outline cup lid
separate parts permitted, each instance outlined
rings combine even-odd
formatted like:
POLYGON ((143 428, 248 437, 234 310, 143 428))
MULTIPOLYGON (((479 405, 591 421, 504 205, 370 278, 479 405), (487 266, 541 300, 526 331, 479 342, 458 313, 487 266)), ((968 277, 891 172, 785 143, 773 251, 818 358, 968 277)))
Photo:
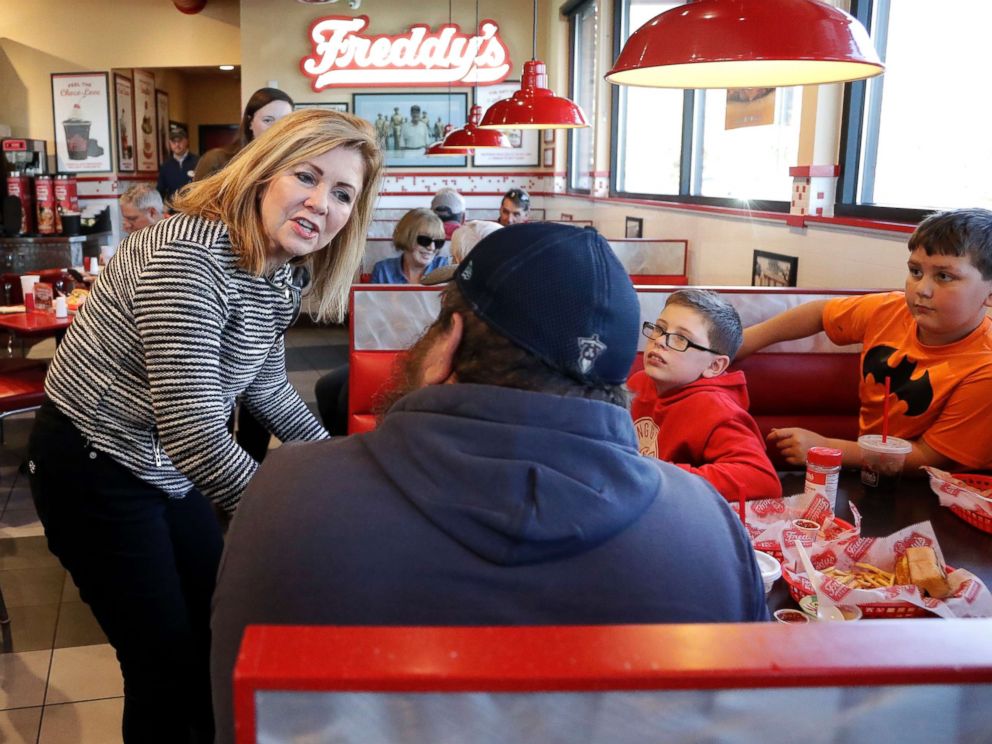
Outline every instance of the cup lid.
POLYGON ((882 441, 882 436, 877 434, 861 435, 858 440, 859 445, 865 449, 871 450, 885 454, 909 454, 912 450, 912 444, 906 440, 892 436, 887 437, 885 442, 882 441))

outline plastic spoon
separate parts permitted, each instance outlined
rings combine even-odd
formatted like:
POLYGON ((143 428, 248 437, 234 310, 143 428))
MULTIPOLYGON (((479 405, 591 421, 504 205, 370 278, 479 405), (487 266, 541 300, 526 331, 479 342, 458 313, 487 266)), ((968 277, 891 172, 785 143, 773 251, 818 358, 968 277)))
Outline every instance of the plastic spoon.
POLYGON ((809 557, 802 543, 798 539, 795 543, 808 578, 812 584, 817 602, 817 616, 819 620, 830 621, 844 621, 845 617, 841 610, 835 606, 831 598, 822 591, 818 581, 814 574, 814 570, 809 557))

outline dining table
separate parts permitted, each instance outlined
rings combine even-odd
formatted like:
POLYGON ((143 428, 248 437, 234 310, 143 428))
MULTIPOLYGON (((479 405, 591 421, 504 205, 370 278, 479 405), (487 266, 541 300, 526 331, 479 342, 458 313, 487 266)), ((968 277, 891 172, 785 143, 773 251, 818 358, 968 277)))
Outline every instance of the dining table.
POLYGON ((53 310, 23 310, 25 311, 0 313, 0 330, 6 330, 9 334, 7 347, 8 355, 12 354, 14 337, 20 338, 23 342, 27 339, 37 339, 52 336, 58 344, 73 321, 74 313, 70 313, 64 318, 57 318, 53 310))
MULTIPOLYGON (((937 495, 931 490, 929 478, 923 473, 904 475, 892 491, 884 491, 862 484, 859 470, 845 470, 840 473, 835 513, 837 517, 852 522, 853 516, 849 505, 854 504, 861 516, 861 535, 867 537, 883 537, 920 522, 930 521, 947 565, 968 570, 974 574, 988 587, 992 588, 992 535, 971 525, 940 504, 937 495)), ((791 597, 787 582, 781 577, 776 582, 768 596, 769 609, 797 608, 799 604, 791 597)), ((784 495, 800 494, 804 491, 805 478, 802 472, 780 473, 784 495)))

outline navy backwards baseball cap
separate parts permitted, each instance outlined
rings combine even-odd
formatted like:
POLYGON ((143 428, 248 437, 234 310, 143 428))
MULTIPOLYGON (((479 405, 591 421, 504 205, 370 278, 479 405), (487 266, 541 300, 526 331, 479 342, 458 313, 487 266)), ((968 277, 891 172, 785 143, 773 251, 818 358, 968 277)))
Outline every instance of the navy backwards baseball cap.
POLYGON ((617 384, 625 382, 636 353, 640 321, 639 301, 627 273, 605 239, 591 227, 582 228, 554 223, 536 222, 509 226, 495 231, 478 242, 459 266, 454 279, 476 314, 491 327, 564 374, 583 381, 617 384))

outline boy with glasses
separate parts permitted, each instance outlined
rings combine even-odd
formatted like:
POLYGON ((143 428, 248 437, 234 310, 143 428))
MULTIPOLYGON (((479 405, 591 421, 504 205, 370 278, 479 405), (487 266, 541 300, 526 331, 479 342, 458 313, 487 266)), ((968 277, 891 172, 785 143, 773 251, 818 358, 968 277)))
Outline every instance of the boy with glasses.
POLYGON ((689 289, 671 293, 656 323, 643 323, 642 333, 651 340, 644 352, 644 369, 631 377, 628 385, 635 397, 630 407, 642 454, 668 461, 706 479, 729 501, 781 497, 781 483, 770 461, 756 423, 746 411, 749 403, 744 374, 740 371, 726 372, 743 340, 742 323, 736 310, 712 291, 689 289))

